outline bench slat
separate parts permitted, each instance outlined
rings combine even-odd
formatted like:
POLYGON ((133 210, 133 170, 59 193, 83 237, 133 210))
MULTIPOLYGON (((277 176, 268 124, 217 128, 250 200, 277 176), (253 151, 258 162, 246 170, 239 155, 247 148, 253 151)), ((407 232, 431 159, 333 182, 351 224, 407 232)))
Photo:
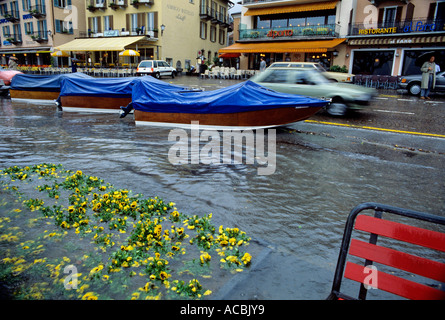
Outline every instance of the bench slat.
POLYGON ((351 242, 349 254, 393 267, 428 278, 443 282, 445 282, 445 264, 440 262, 416 256, 385 247, 375 245, 356 239, 352 239, 351 242))
POLYGON ((427 286, 379 271, 370 269, 351 262, 347 262, 344 276, 349 279, 357 282, 364 283, 365 279, 370 275, 370 272, 377 272, 377 283, 378 289, 392 293, 412 300, 445 300, 445 292, 427 286))
POLYGON ((395 239, 445 252, 445 233, 428 230, 399 223, 363 215, 357 217, 355 224, 355 229, 372 233, 395 239))

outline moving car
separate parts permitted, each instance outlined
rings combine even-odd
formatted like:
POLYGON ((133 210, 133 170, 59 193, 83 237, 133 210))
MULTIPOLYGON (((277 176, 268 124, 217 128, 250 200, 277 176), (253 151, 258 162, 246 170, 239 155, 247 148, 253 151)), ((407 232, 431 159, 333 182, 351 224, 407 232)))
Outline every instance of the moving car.
POLYGON ((322 72, 325 77, 330 80, 334 82, 343 82, 352 83, 354 79, 354 75, 349 73, 335 72, 327 71, 321 64, 313 62, 275 62, 270 65, 270 67, 288 67, 307 68, 314 69, 322 72))
POLYGON ((357 110, 362 109, 369 105, 372 100, 377 94, 375 88, 366 88, 351 84, 339 83, 334 83, 330 81, 319 71, 307 68, 285 67, 275 67, 271 66, 263 72, 250 79, 252 81, 279 92, 295 94, 319 98, 330 99, 331 103, 326 106, 326 109, 329 114, 339 116, 343 115, 349 110, 357 110))
MULTIPOLYGON (((399 82, 398 85, 400 89, 406 89, 412 95, 416 95, 420 94, 421 90, 421 80, 422 76, 423 75, 419 74, 417 75, 403 76, 399 78, 399 82)), ((445 72, 440 72, 436 74, 436 81, 435 88, 431 91, 440 91, 445 92, 445 72)))
POLYGON ((170 76, 173 78, 175 77, 177 72, 175 68, 171 67, 166 61, 162 60, 144 60, 139 63, 136 71, 136 75, 151 75, 158 79, 164 76, 170 76))

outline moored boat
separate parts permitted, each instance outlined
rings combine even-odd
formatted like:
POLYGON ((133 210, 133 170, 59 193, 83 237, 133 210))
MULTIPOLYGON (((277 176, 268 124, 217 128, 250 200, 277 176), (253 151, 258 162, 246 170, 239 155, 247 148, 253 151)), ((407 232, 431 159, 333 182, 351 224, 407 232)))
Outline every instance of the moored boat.
POLYGON ((59 99, 62 109, 66 111, 81 111, 104 112, 120 112, 122 107, 126 106, 132 102, 132 89, 134 84, 140 82, 146 82, 151 83, 152 89, 161 91, 176 90, 174 91, 183 90, 183 87, 178 86, 167 83, 149 76, 143 77, 113 78, 98 78, 80 79, 68 78, 63 80, 59 99))
POLYGON ((247 81, 217 90, 200 92, 192 91, 170 91, 154 90, 152 83, 140 81, 134 84, 132 98, 136 125, 147 125, 185 127, 190 127, 191 123, 199 123, 200 128, 229 129, 248 129, 276 127, 307 119, 326 105, 328 101, 297 95, 280 93, 266 88, 251 81, 247 81))
POLYGON ((39 102, 45 101, 53 103, 55 99, 57 99, 60 93, 62 80, 68 78, 78 79, 83 78, 92 78, 92 77, 82 73, 66 73, 68 74, 52 75, 43 75, 21 74, 17 74, 11 79, 10 94, 12 100, 39 100, 39 102))

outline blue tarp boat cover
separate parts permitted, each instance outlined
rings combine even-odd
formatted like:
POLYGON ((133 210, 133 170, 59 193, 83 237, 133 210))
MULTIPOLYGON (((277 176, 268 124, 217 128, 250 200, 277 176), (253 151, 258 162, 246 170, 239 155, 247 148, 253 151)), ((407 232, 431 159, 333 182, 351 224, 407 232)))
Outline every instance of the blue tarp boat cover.
POLYGON ((173 113, 232 113, 261 110, 286 107, 324 107, 328 102, 323 100, 292 94, 280 93, 266 88, 251 81, 247 81, 224 88, 216 90, 199 92, 193 91, 172 91, 166 92, 162 90, 157 90, 154 84, 150 82, 141 81, 134 84, 133 89, 132 101, 134 109, 146 112, 173 113))
POLYGON ((61 85, 62 80, 68 78, 78 79, 83 78, 92 78, 91 76, 78 72, 76 73, 71 73, 56 75, 43 75, 21 74, 17 74, 12 78, 11 83, 11 89, 15 90, 32 91, 41 91, 56 92, 60 91, 61 85))
POLYGON ((132 89, 134 84, 140 82, 145 82, 150 83, 152 88, 154 88, 158 91, 162 91, 164 92, 172 90, 177 91, 185 89, 180 86, 170 84, 160 80, 158 80, 150 76, 143 76, 145 77, 97 78, 81 79, 69 78, 63 79, 60 96, 83 96, 106 97, 116 97, 124 98, 132 96, 132 89))

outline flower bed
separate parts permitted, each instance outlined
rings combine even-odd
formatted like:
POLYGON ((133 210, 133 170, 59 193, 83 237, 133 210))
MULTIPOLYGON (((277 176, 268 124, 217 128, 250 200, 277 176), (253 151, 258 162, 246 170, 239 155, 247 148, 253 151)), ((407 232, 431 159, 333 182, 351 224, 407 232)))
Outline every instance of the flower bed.
POLYGON ((127 189, 119 189, 97 177, 87 175, 80 171, 65 170, 61 165, 40 164, 30 167, 11 167, 0 171, 0 281, 9 288, 15 299, 199 299, 209 295, 234 273, 240 272, 249 267, 252 257, 246 250, 251 238, 237 228, 215 227, 212 223, 212 214, 202 216, 180 213, 172 202, 168 203, 157 197, 146 198, 127 189))

